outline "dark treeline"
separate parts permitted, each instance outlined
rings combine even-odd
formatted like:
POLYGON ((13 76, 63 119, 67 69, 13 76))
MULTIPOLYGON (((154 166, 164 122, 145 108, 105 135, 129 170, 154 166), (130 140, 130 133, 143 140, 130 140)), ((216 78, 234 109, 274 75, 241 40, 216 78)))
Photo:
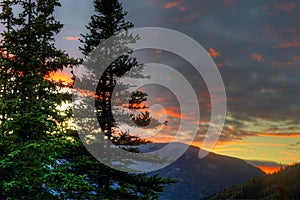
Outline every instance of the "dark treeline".
POLYGON ((262 176, 251 179, 240 185, 231 188, 221 193, 207 199, 264 199, 273 200, 296 199, 300 199, 300 164, 294 164, 296 165, 289 166, 282 170, 273 174, 267 175, 262 176))

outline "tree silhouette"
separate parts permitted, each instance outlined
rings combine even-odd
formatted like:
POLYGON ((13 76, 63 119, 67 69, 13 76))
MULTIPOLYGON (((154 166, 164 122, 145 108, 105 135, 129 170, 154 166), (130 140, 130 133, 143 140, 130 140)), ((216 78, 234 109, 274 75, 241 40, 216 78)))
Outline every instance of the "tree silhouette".
MULTIPOLYGON (((150 113, 146 111, 147 107, 141 103, 147 100, 147 94, 141 91, 131 93, 127 92, 128 86, 123 85, 120 90, 116 89, 117 80, 128 73, 130 78, 148 78, 141 73, 144 65, 138 64, 137 59, 128 54, 119 57, 112 63, 108 66, 101 66, 97 65, 98 60, 94 57, 90 60, 94 60, 93 64, 90 63, 86 65, 88 70, 95 75, 100 77, 97 88, 96 93, 97 98, 95 104, 98 120, 103 131, 108 137, 110 139, 123 133, 117 132, 117 124, 113 115, 113 104, 114 95, 120 97, 120 96, 127 97, 129 103, 125 106, 133 112, 127 114, 128 118, 124 115, 121 116, 119 111, 118 121, 127 121, 127 123, 131 120, 136 123, 137 126, 144 126, 149 125, 150 121, 157 126, 161 124, 158 121, 150 117, 150 113), (134 114, 137 110, 142 112, 139 114, 134 114), (99 71, 104 73, 99 75, 99 71)), ((87 27, 89 31, 86 35, 82 35, 83 39, 81 43, 85 44, 80 48, 84 55, 88 57, 90 53, 98 47, 104 41, 133 27, 133 24, 125 21, 126 12, 122 8, 121 4, 117 1, 104 1, 94 1, 95 9, 96 14, 91 17, 91 20, 87 27)), ((112 42, 113 46, 106 47, 100 51, 102 51, 102 57, 97 58, 100 59, 114 56, 119 50, 124 43, 133 43, 138 40, 138 36, 128 35, 124 33, 122 38, 117 38, 117 41, 112 42)))
MULTIPOLYGON (((120 131, 118 128, 123 123, 131 124, 133 126, 146 126, 151 122, 153 127, 160 125, 158 121, 150 117, 150 114, 143 102, 147 100, 147 94, 141 91, 131 92, 128 91, 129 85, 118 83, 118 80, 125 75, 132 78, 145 78, 149 77, 142 74, 143 65, 139 64, 135 58, 129 53, 115 58, 113 62, 109 63, 110 59, 115 57, 121 51, 127 48, 125 44, 132 43, 139 39, 138 36, 128 35, 125 31, 133 27, 133 24, 124 20, 127 13, 123 10, 122 5, 116 0, 94 0, 95 13, 87 26, 88 33, 82 36, 83 47, 80 48, 86 57, 84 64, 90 76, 81 78, 88 82, 95 79, 98 80, 92 84, 96 85, 96 91, 90 103, 94 101, 93 105, 86 104, 84 105, 95 109, 97 119, 103 132, 108 139, 116 145, 122 145, 122 148, 127 145, 137 146, 145 141, 129 132, 120 131), (112 40, 110 45, 101 46, 101 43, 117 35, 119 36, 112 40), (128 101, 119 101, 122 98, 128 101)), ((99 169, 96 174, 102 176, 95 181, 98 186, 98 191, 104 191, 101 195, 116 194, 116 191, 122 191, 124 196, 119 196, 122 198, 146 198, 158 197, 158 192, 162 191, 162 185, 175 182, 170 179, 163 179, 157 176, 148 177, 144 174, 136 175, 115 170, 106 167, 96 162, 99 169), (112 189, 117 182, 117 189, 112 189), (139 185, 143 185, 142 189, 139 185), (131 189, 127 188, 129 185, 131 189)), ((100 149, 107 153, 106 158, 108 160, 116 156, 106 149, 100 149)), ((127 151, 138 152, 137 148, 126 148, 127 151)), ((85 84, 82 84, 82 90, 89 90, 89 88, 85 88, 85 84)), ((114 161, 121 162, 121 157, 120 160, 114 158, 114 161)), ((88 143, 90 142, 90 137, 87 137, 88 143)), ((89 171, 84 173, 92 174, 89 171)))

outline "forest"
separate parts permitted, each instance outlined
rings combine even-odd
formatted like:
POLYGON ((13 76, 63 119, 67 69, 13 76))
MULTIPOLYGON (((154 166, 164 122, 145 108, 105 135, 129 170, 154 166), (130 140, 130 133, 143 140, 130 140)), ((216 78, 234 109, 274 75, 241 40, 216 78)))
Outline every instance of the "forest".
POLYGON ((279 200, 288 199, 300 199, 300 185, 299 181, 300 177, 300 164, 295 164, 284 168, 283 168, 278 172, 272 174, 256 177, 249 180, 242 184, 233 187, 222 192, 207 199, 267 199, 279 200))

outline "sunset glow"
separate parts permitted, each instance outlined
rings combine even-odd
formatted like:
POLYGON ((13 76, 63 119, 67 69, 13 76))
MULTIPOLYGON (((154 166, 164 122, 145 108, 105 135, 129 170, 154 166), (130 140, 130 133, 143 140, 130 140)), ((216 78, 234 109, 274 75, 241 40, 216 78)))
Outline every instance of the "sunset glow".
POLYGON ((71 83, 73 82, 72 78, 72 74, 66 71, 58 71, 58 72, 50 74, 50 75, 51 76, 47 77, 44 78, 48 78, 54 81, 58 81, 66 83, 71 83))
POLYGON ((267 166, 255 166, 257 167, 263 171, 267 174, 272 174, 277 172, 281 170, 281 167, 267 166))
MULTIPOLYGON (((216 64, 224 81, 227 95, 227 116, 223 131, 216 146, 212 151, 219 154, 250 160, 272 161, 276 163, 290 164, 300 160, 300 138, 299 113, 300 109, 299 94, 300 83, 299 78, 300 60, 299 51, 300 43, 299 14, 300 4, 295 1, 258 1, 251 4, 235 0, 222 0, 218 2, 190 1, 181 0, 159 1, 147 1, 135 0, 136 4, 122 0, 124 8, 128 11, 128 18, 139 27, 155 26, 170 28, 188 35, 201 44, 216 64), (239 9, 240 13, 231 11, 239 9)), ((210 95, 203 80, 196 77, 194 71, 189 71, 186 63, 175 59, 161 49, 155 49, 151 55, 145 56, 147 62, 163 63, 172 67, 184 75, 196 89, 201 116, 200 122, 191 120, 191 124, 200 124, 197 135, 193 144, 200 147, 207 132, 207 128, 210 123, 211 106, 210 95)), ((165 117, 169 123, 164 127, 160 133, 148 139, 154 142, 170 142, 176 134, 181 119, 189 119, 190 116, 184 115, 180 112, 180 106, 174 104, 174 96, 158 89, 148 96, 149 104, 159 104, 163 108, 150 112, 151 116, 161 119, 165 117)), ((67 25, 57 43, 69 53, 78 57, 82 56, 78 48, 80 38, 79 34, 85 31, 84 27, 90 19, 90 16, 80 17, 75 14, 72 18, 72 23, 67 25)), ((50 76, 53 80, 71 82, 71 75, 67 72, 59 72, 50 76)), ((278 170, 278 165, 267 165, 256 165, 267 173, 272 173, 278 170)), ((77 2, 90 13, 94 11, 87 7, 85 3, 77 2)), ((166 76, 166 80, 176 83, 173 77, 166 76)), ((67 5, 72 7, 72 3, 65 1, 67 5)), ((156 76, 155 72, 150 76, 156 76)), ((185 142, 184 137, 181 142, 185 142)))

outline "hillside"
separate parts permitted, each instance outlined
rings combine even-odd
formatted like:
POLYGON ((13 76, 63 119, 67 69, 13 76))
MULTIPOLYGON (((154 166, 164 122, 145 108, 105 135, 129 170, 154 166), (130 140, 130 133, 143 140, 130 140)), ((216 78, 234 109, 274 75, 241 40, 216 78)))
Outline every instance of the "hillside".
MULTIPOLYGON (((160 197, 160 199, 170 199, 174 200, 179 199, 193 199, 204 198, 221 191, 232 186, 243 182, 250 178, 251 178, 265 174, 260 169, 256 168, 242 160, 230 157, 218 155, 210 152, 205 158, 201 159, 198 158, 199 148, 192 145, 179 159, 167 167, 152 173, 151 174, 159 173, 163 177, 169 177, 177 179, 178 183, 166 186, 165 191, 160 197)), ((152 151, 166 144, 157 144, 148 144, 143 147, 143 151, 152 151)))
POLYGON ((260 177, 253 178, 242 184, 231 188, 221 193, 216 195, 209 198, 210 200, 221 199, 268 199, 272 200, 279 199, 277 200, 288 199, 300 199, 300 163, 292 166, 286 167, 285 169, 273 174, 260 177))

